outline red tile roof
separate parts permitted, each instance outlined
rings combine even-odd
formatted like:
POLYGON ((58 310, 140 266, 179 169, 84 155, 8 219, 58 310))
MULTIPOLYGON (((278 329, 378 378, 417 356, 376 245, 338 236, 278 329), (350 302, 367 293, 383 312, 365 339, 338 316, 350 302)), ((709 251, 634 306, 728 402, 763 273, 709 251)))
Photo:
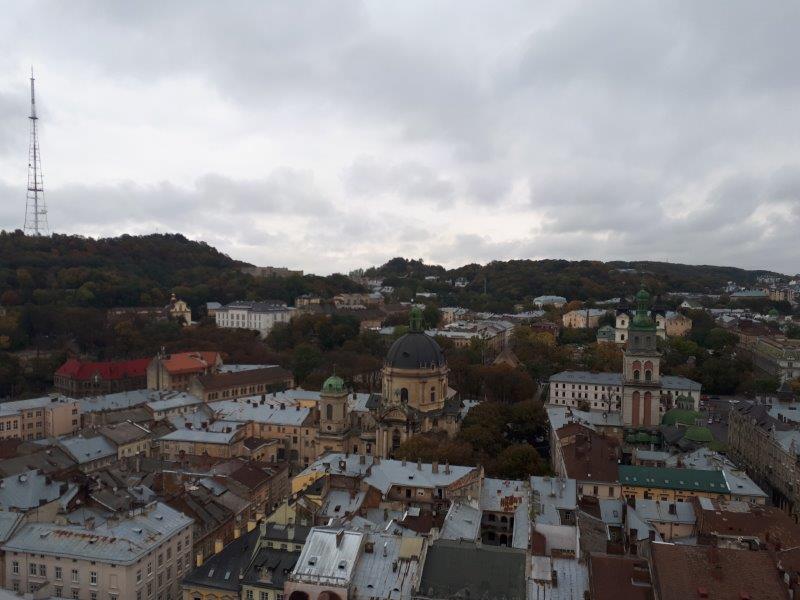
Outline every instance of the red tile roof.
POLYGON ((145 377, 147 368, 150 361, 148 358, 125 361, 105 362, 85 362, 73 358, 68 360, 56 371, 55 375, 82 381, 87 381, 97 376, 104 380, 113 380, 137 377, 145 377))
POLYGON ((168 355, 162 359, 162 363, 165 369, 171 374, 198 373, 204 372, 208 367, 216 364, 219 359, 219 353, 214 351, 200 351, 198 352, 191 352, 177 353, 168 355))
POLYGON ((651 559, 653 583, 658 592, 658 597, 665 600, 690 600, 694 598, 706 598, 710 600, 747 599, 772 600, 785 600, 789 598, 788 588, 784 584, 773 559, 767 551, 758 551, 718 548, 714 546, 692 546, 655 543, 651 545, 651 559))

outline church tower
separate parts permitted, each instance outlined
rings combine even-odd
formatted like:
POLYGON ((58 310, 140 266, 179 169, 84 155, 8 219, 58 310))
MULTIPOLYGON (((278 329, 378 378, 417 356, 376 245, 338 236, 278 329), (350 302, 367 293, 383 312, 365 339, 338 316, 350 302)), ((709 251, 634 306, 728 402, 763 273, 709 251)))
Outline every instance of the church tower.
POLYGON ((349 429, 349 417, 347 408, 348 402, 348 394, 343 381, 340 377, 334 375, 325 380, 321 392, 318 406, 320 415, 319 424, 319 441, 324 451, 335 451, 342 452, 347 450, 346 439, 349 429))
POLYGON ((660 354, 657 348, 657 328, 649 313, 650 296, 644 287, 636 295, 636 310, 628 329, 628 338, 623 360, 623 375, 624 385, 622 406, 623 425, 629 427, 657 427, 660 422, 660 354))

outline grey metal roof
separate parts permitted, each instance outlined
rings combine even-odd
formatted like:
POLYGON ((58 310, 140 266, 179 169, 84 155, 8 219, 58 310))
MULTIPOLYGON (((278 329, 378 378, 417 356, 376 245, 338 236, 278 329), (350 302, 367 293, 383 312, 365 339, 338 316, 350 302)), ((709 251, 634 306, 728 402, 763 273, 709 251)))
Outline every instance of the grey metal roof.
POLYGON ((361 532, 337 528, 330 528, 314 527, 310 532, 303 547, 300 557, 292 573, 292 579, 310 583, 346 587, 351 583, 356 562, 359 557, 365 534, 361 532))
POLYGON ((480 532, 482 511, 480 509, 463 502, 453 502, 450 507, 444 521, 440 534, 440 539, 476 541, 480 536, 480 532))
POLYGON ((661 375, 661 388, 681 391, 682 390, 689 390, 699 392, 702 388, 701 384, 687 378, 681 376, 661 375))
POLYGON ((157 400, 147 401, 146 406, 154 412, 157 412, 201 404, 203 403, 203 400, 191 394, 185 392, 181 392, 175 396, 157 400))
POLYGON ((577 485, 574 479, 544 476, 534 476, 529 479, 532 490, 532 502, 536 515, 535 519, 536 523, 560 525, 561 520, 558 510, 565 510, 574 511, 577 507, 577 485))
POLYGON ((93 461, 111 456, 116 456, 117 452, 116 447, 109 441, 105 438, 99 435, 95 437, 86 438, 81 435, 62 438, 58 441, 58 445, 62 448, 75 460, 80 464, 85 464, 93 461))
POLYGON ((82 412, 86 413, 126 409, 152 402, 157 402, 166 400, 195 397, 183 391, 166 391, 142 389, 88 397, 78 399, 82 412))
POLYGON ((39 473, 35 470, 32 470, 0 480, 0 511, 17 510, 23 512, 58 499, 62 494, 66 492, 68 487, 66 483, 54 481, 48 476, 39 473))
POLYGON ((641 519, 650 522, 664 522, 688 524, 695 523, 696 519, 692 503, 690 502, 674 502, 676 503, 663 502, 656 500, 636 499, 634 508, 641 519), (674 513, 670 512, 670 506, 673 506, 674 513))
POLYGON ((247 422, 252 421, 265 424, 299 426, 303 424, 311 413, 311 409, 301 406, 296 402, 283 402, 283 409, 279 399, 267 395, 265 403, 261 404, 260 396, 256 396, 234 400, 225 400, 207 404, 221 419, 240 422, 247 422))
POLYGON ((132 517, 115 522, 110 521, 99 525, 92 529, 85 526, 67 525, 57 525, 53 523, 30 523, 22 526, 1 548, 6 551, 24 552, 90 560, 106 563, 131 564, 155 549, 167 538, 190 525, 193 521, 181 513, 161 503, 156 503, 144 509, 135 511, 132 517))
POLYGON ((394 485, 412 486, 422 488, 446 487, 476 469, 475 467, 463 466, 449 466, 446 471, 445 465, 438 465, 438 472, 434 474, 432 463, 422 463, 419 468, 417 462, 382 459, 376 464, 373 456, 363 456, 365 462, 361 463, 361 456, 354 454, 330 453, 319 458, 302 472, 306 474, 314 471, 355 476, 363 476, 366 483, 385 493, 394 485), (344 469, 339 468, 342 464, 344 469))
POLYGON ((445 358, 440 346, 433 338, 422 332, 409 332, 397 339, 392 345, 387 353, 386 362, 390 367, 402 369, 413 369, 437 367, 446 365, 445 358))
POLYGON ((352 578, 353 585, 351 597, 355 600, 369 600, 374 597, 384 600, 398 600, 410 598, 420 566, 420 555, 412 558, 404 555, 403 548, 404 537, 382 533, 369 533, 366 537, 365 543, 372 544, 373 552, 360 551, 352 578))
POLYGON ((528 600, 574 600, 584 598, 589 586, 588 568, 585 562, 567 558, 552 558, 548 556, 531 556, 532 565, 531 576, 528 581, 528 600))
POLYGON ((550 383, 566 383, 583 384, 621 386, 623 385, 623 377, 621 373, 604 373, 585 371, 563 371, 553 375, 549 378, 550 383))
POLYGON ((510 510, 503 507, 504 501, 509 502, 511 498, 516 498, 518 503, 527 500, 530 493, 526 482, 517 480, 504 480, 485 477, 482 483, 480 502, 480 507, 482 511, 501 512, 511 512, 515 509, 517 504, 514 504, 514 508, 510 510))
POLYGON ((4 511, 0 511, 0 543, 3 543, 8 540, 17 527, 22 521, 24 517, 23 513, 4 511))
POLYGON ((210 431, 199 429, 179 429, 159 438, 164 441, 196 442, 200 442, 216 444, 229 444, 239 431, 234 427, 227 431, 210 431))

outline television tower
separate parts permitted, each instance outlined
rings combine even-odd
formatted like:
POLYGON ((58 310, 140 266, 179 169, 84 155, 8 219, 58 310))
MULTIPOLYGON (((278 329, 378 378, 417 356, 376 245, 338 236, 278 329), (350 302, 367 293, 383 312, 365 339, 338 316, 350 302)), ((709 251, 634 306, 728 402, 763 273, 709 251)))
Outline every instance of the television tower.
POLYGON ((29 153, 28 176, 26 210, 24 228, 24 232, 34 235, 48 235, 47 211, 44 197, 41 165, 38 138, 37 124, 38 118, 36 113, 33 68, 31 69, 30 85, 31 89, 30 140, 29 153))

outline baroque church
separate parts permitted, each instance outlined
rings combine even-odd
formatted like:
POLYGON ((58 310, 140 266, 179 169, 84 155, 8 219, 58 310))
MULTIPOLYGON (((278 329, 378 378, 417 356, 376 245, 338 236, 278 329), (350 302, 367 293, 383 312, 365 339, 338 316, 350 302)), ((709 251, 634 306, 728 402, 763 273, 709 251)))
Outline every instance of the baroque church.
POLYGON ((414 308, 411 312, 409 331, 394 342, 388 352, 382 370, 381 393, 370 394, 363 405, 356 401, 358 396, 349 394, 342 379, 334 374, 324 382, 319 401, 319 424, 317 446, 321 451, 348 452, 371 454, 383 458, 391 458, 403 442, 417 433, 443 432, 452 437, 459 430, 463 406, 457 392, 449 387, 448 378, 449 371, 443 351, 436 341, 423 331, 421 310, 414 308))

